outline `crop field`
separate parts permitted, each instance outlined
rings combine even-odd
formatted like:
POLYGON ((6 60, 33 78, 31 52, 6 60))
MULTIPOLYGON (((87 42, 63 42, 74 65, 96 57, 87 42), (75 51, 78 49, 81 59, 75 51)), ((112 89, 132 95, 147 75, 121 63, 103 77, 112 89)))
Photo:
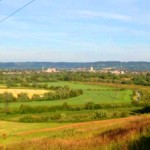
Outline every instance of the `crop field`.
POLYGON ((6 92, 8 93, 12 93, 14 97, 18 97, 16 96, 21 93, 25 93, 30 97, 28 98, 33 98, 31 97, 35 94, 41 95, 40 96, 44 94, 45 93, 50 92, 48 90, 44 90, 30 89, 10 89, 2 88, 4 89, 0 88, 0 94, 2 94, 6 92))

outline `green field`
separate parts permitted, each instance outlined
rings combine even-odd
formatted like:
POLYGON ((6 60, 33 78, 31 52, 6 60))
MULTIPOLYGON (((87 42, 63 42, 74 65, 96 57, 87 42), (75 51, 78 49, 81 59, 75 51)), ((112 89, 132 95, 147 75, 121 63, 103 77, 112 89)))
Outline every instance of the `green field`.
MULTIPOLYGON (((90 85, 85 83, 69 82, 49 82, 48 85, 51 86, 64 86, 66 85, 74 89, 82 89, 83 91, 83 95, 76 97, 63 100, 47 101, 41 101, 23 102, 11 103, 10 102, 9 107, 18 107, 22 104, 28 104, 32 106, 45 105, 60 105, 66 102, 70 105, 84 105, 84 104, 89 102, 93 102, 97 104, 112 103, 131 103, 131 100, 132 90, 122 90, 115 88, 99 85, 90 85)), ((2 105, 1 103, 1 107, 3 107, 2 105)))
MULTIPOLYGON (((76 149, 80 149, 83 145, 86 149, 98 147, 98 149, 102 142, 104 147, 109 148, 112 146, 116 146, 113 138, 111 139, 108 133, 113 134, 117 134, 115 138, 119 141, 123 135, 126 141, 139 138, 146 132, 144 132, 139 136, 139 132, 141 128, 145 131, 149 126, 149 115, 138 115, 137 111, 141 110, 144 107, 140 106, 135 106, 131 105, 131 101, 133 90, 128 88, 118 87, 114 85, 114 87, 107 86, 96 84, 95 85, 87 83, 73 82, 48 82, 48 87, 55 86, 68 86, 72 89, 82 89, 84 94, 73 98, 69 98, 64 100, 38 101, 21 102, 17 102, 9 103, 8 105, 10 112, 8 113, 4 111, 5 104, 1 103, 0 105, 1 109, 0 116, 0 149, 4 150, 6 147, 10 147, 11 150, 17 150, 16 148, 17 146, 18 150, 35 149, 40 150, 46 144, 45 150, 49 150, 49 146, 53 145, 53 149, 64 149, 70 150, 70 146, 76 149), (78 109, 65 109, 50 109, 46 111, 47 106, 54 106, 57 108, 56 104, 62 106, 63 102, 67 102, 72 108, 80 108, 78 109), (29 109, 27 112, 23 113, 20 111, 21 105, 26 107, 28 110, 28 106, 32 106, 33 110, 41 108, 35 106, 44 106, 42 112, 33 112, 29 109), (93 102, 95 106, 95 104, 101 104, 101 108, 86 109, 86 103, 93 102), (101 137, 106 132, 106 139, 99 138, 99 134, 101 137), (109 142, 105 144, 108 138, 109 142)), ((122 142, 117 142, 121 147, 122 142)), ((45 84, 44 82, 39 84, 45 84)), ((148 135, 148 132, 145 133, 148 135)))
MULTIPOLYGON (((26 132, 34 130, 36 130, 48 128, 53 128, 65 125, 67 124, 53 123, 22 123, 12 122, 4 121, 0 121, 0 144, 3 144, 10 143, 14 142, 18 140, 22 140, 21 136, 18 136, 19 133, 26 132), (6 135, 6 139, 4 139, 4 135, 6 135)), ((42 137, 44 137, 47 135, 45 134, 41 134, 42 137)), ((34 136, 30 136, 30 138, 36 137, 34 136)), ((38 135, 37 135, 38 137, 40 136, 38 135)), ((26 139, 28 138, 27 136, 26 139)))
MULTIPOLYGON (((67 100, 63 100, 47 101, 40 101, 24 102, 11 103, 10 102, 9 107, 17 107, 21 105, 22 104, 28 104, 32 106, 51 105, 60 105, 66 102, 70 105, 82 105, 88 102, 92 102, 100 104, 109 103, 130 103, 131 101, 131 97, 132 91, 130 90, 126 90, 124 91, 119 91, 116 95, 116 91, 84 91, 84 94, 78 97, 66 99, 67 100)), ((3 107, 3 104, 1 104, 1 107, 3 107)))
POLYGON ((66 82, 64 81, 61 81, 57 82, 45 82, 41 84, 45 84, 45 83, 49 85, 47 86, 66 86, 66 85, 72 88, 77 89, 81 89, 85 90, 92 89, 112 89, 112 87, 110 87, 99 85, 92 85, 85 83, 75 82, 71 81, 73 82, 69 81, 71 82, 67 81, 66 82))

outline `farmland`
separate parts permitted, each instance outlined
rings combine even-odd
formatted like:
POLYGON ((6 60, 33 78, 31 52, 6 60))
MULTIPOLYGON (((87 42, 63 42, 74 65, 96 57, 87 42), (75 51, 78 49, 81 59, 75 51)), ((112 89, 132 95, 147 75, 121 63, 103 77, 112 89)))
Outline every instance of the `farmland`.
POLYGON ((148 139, 150 134, 149 129, 150 125, 149 106, 149 86, 130 84, 132 85, 107 82, 87 82, 86 76, 84 81, 76 81, 72 80, 66 81, 62 80, 62 74, 39 74, 32 73, 28 75, 24 75, 22 79, 20 75, 14 76, 8 76, 10 83, 7 82, 7 77, 3 75, 0 79, 0 98, 1 101, 0 106, 0 149, 16 150, 25 149, 42 149, 43 146, 45 150, 52 149, 82 149, 103 149, 125 149, 134 149, 134 147, 140 143, 142 138, 148 139), (121 136, 124 140, 124 142, 119 140, 121 136), (138 94, 141 97, 137 97, 138 94), (28 82, 23 82, 28 80, 28 82))
MULTIPOLYGON (((42 101, 34 102, 36 101, 28 102, 28 104, 32 106, 45 105, 61 105, 65 102, 66 102, 70 105, 83 105, 88 102, 101 103, 101 104, 106 103, 129 103, 131 102, 132 90, 124 90, 116 89, 112 87, 106 86, 96 85, 92 85, 83 83, 75 82, 47 82, 48 86, 68 86, 72 88, 73 89, 82 89, 83 91, 83 95, 77 97, 71 98, 65 100, 49 101, 42 101)), ((15 95, 22 92, 27 93, 30 97, 34 94, 40 94, 40 95, 45 93, 49 90, 41 90, 23 89, 0 89, 0 93, 5 92, 3 91, 11 92, 15 95)), ((17 107, 21 105, 22 104, 27 104, 27 102, 23 102, 19 103, 10 103, 10 107, 17 107)), ((44 84, 43 82, 42 84, 44 84)))
POLYGON ((18 97, 16 96, 21 93, 26 93, 29 97, 30 98, 35 94, 37 94, 41 96, 49 91, 45 90, 41 90, 31 89, 10 89, 4 88, 6 89, 0 88, 0 94, 2 94, 6 92, 11 93, 12 93, 14 97, 18 97))

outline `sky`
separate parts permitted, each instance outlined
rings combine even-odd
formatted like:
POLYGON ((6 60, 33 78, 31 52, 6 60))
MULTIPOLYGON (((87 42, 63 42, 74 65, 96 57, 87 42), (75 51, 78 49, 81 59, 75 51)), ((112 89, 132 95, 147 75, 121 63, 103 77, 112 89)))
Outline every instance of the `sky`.
MULTIPOLYGON (((13 61, 17 62, 32 61, 67 62, 84 62, 107 61, 150 61, 150 0, 36 0, 30 5, 11 17, 0 23, 0 62, 6 62, 13 61)), ((0 0, 0 21, 4 18, 30 1, 31 0, 0 0)))

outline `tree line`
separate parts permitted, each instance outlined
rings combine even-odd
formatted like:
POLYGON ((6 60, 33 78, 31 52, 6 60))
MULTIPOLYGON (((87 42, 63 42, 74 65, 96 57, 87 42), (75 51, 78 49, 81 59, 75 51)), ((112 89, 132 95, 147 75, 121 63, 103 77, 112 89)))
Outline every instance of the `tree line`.
POLYGON ((129 84, 142 85, 146 86, 150 86, 150 73, 141 73, 135 74, 129 73, 118 75, 117 75, 110 73, 90 72, 72 72, 62 71, 62 72, 47 74, 49 73, 38 73, 34 71, 29 73, 22 72, 22 74, 2 74, 2 72, 0 72, 0 84, 2 84, 7 85, 8 89, 10 87, 25 87, 44 88, 49 88, 46 82, 68 81, 93 82, 99 82, 112 83, 129 84))
POLYGON ((15 102, 20 102, 33 101, 31 100, 36 101, 44 101, 61 100, 66 99, 74 97, 76 97, 83 94, 83 91, 80 89, 71 89, 70 87, 66 86, 62 87, 53 87, 53 91, 46 92, 46 93, 42 95, 36 94, 32 94, 34 95, 30 98, 27 93, 23 93, 23 92, 18 94, 16 98, 12 93, 5 92, 1 94, 0 95, 0 102, 4 103, 15 102))

